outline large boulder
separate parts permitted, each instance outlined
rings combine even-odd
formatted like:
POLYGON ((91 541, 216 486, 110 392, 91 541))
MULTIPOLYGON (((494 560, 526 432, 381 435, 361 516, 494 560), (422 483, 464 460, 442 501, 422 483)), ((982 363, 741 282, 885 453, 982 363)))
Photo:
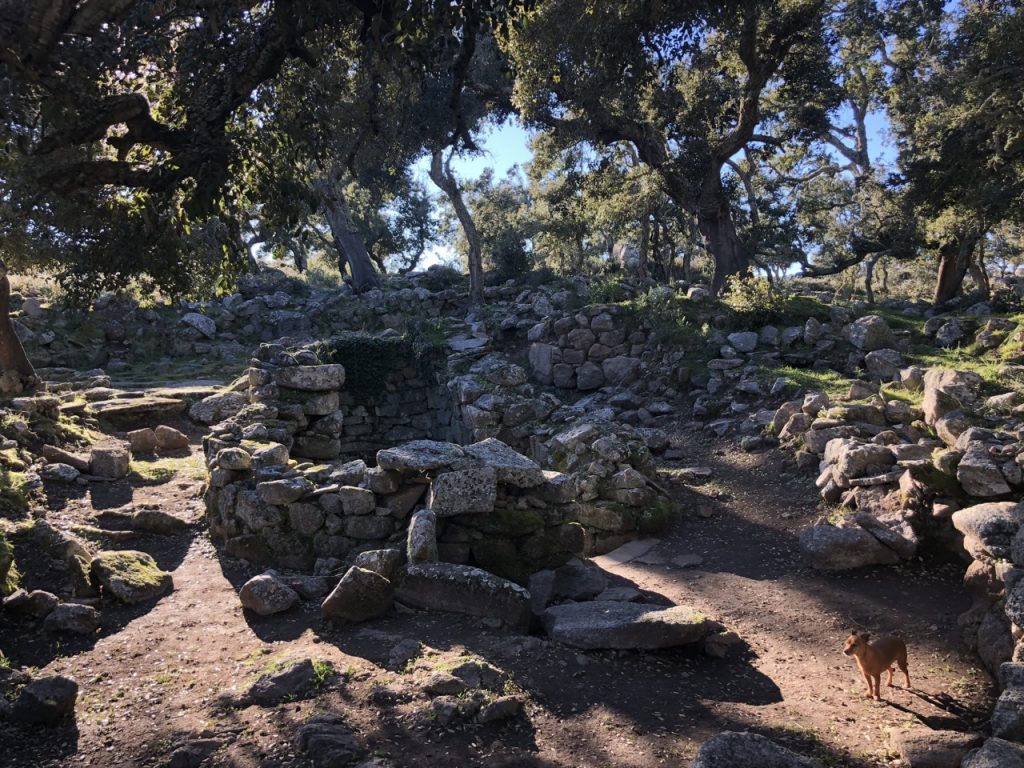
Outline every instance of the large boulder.
POLYGON ((985 443, 975 442, 970 445, 959 462, 956 474, 957 479, 966 493, 972 496, 987 498, 1006 495, 1011 491, 1000 468, 990 456, 985 443))
POLYGON ((394 591, 392 584, 387 578, 370 570, 353 566, 347 572, 327 598, 322 602, 321 611, 324 618, 333 619, 341 619, 352 622, 359 622, 380 616, 387 612, 393 603, 394 591))
POLYGON ((872 534, 860 527, 846 527, 842 528, 829 525, 814 525, 802 531, 799 538, 801 552, 809 566, 816 569, 832 571, 852 569, 872 565, 893 565, 900 561, 899 555, 892 549, 884 545, 872 534))
POLYGON ((935 730, 928 728, 912 728, 909 730, 895 729, 890 737, 890 744, 910 768, 959 768, 964 757, 969 751, 981 745, 984 739, 979 733, 935 730))
POLYGON ((969 753, 962 762, 961 768, 1024 768, 1024 745, 1017 744, 998 738, 989 738, 982 747, 969 753))
POLYGON ((585 649, 655 649, 679 646, 701 641, 709 632, 707 619, 694 609, 681 606, 668 607, 616 601, 596 601, 559 604, 545 610, 541 617, 546 631, 552 639, 563 644, 585 649))
POLYGON ((765 737, 749 732, 732 732, 726 731, 710 739, 702 745, 692 764, 692 768, 821 768, 821 764, 778 745, 765 737))
POLYGON ((99 612, 94 608, 85 604, 65 603, 57 606, 47 615, 44 624, 44 630, 51 632, 63 632, 75 634, 88 635, 95 633, 99 623, 99 612))
POLYGON ((236 415, 248 404, 248 397, 240 392, 225 392, 208 396, 193 404, 189 410, 189 416, 192 421, 206 425, 211 425, 236 415))
POLYGON ((868 315, 859 319, 848 327, 848 338, 851 344, 861 351, 868 352, 885 348, 891 348, 895 342, 892 332, 885 320, 877 315, 868 315))
POLYGON ((974 559, 988 560, 1008 559, 1011 555, 1013 541, 1024 520, 1024 504, 1012 502, 990 502, 972 506, 955 512, 952 517, 953 526, 964 536, 964 546, 974 559))
POLYGON ((130 550, 101 552, 93 559, 90 566, 93 579, 100 584, 104 592, 123 602, 130 604, 144 602, 161 596, 174 586, 171 574, 160 569, 155 560, 148 553, 130 550))
POLYGON ((33 680, 21 690, 11 709, 11 719, 17 722, 45 724, 53 723, 73 713, 78 693, 78 685, 73 679, 62 676, 51 676, 33 680))
POLYGON ((959 410, 976 401, 983 381, 980 376, 972 372, 938 368, 931 368, 923 376, 924 396, 921 406, 925 421, 928 425, 934 425, 939 418, 952 411, 959 410))
POLYGON ((407 565, 395 594, 398 601, 410 607, 497 619, 514 630, 525 631, 529 626, 531 614, 529 592, 518 585, 475 567, 445 563, 420 563, 407 565))

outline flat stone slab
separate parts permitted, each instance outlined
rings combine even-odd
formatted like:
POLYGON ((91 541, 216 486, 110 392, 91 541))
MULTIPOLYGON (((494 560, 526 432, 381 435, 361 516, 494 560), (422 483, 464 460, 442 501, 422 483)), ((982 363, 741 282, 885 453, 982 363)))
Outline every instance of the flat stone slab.
POLYGON ((617 601, 593 601, 553 606, 544 611, 542 620, 548 635, 555 641, 574 647, 585 649, 655 649, 679 646, 701 641, 708 632, 708 619, 694 609, 683 606, 667 607, 617 601))
POLYGON ((407 565, 395 594, 395 600, 410 607, 448 612, 487 618, 497 618, 513 629, 524 631, 529 627, 531 615, 529 592, 518 585, 475 567, 445 563, 420 563, 407 565))
POLYGON ((159 422, 182 414, 186 407, 185 401, 176 398, 158 397, 133 397, 91 402, 85 408, 85 412, 89 415, 115 425, 136 423, 144 421, 159 422))
POLYGON ((492 437, 465 447, 464 452, 487 467, 492 467, 497 473, 497 482, 524 488, 529 488, 542 484, 545 480, 544 472, 537 463, 517 452, 503 442, 492 437))
POLYGON ((444 469, 464 468, 473 464, 472 460, 467 461, 465 453, 461 447, 451 443, 429 440, 416 440, 399 446, 378 451, 376 458, 378 467, 385 470, 394 470, 406 473, 422 473, 444 469))
POLYGON ((748 732, 734 732, 726 731, 713 737, 702 745, 690 768, 822 768, 821 763, 798 754, 777 744, 763 736, 748 732))
POLYGON ((603 569, 630 562, 644 555, 656 546, 661 543, 661 539, 653 538, 641 539, 629 542, 606 554, 593 558, 593 562, 603 569))

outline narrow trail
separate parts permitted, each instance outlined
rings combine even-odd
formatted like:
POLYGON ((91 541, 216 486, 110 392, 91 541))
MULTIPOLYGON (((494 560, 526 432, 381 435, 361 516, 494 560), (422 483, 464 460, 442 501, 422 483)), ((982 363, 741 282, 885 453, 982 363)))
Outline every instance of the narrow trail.
MULTIPOLYGON (((988 711, 990 679, 959 643, 955 617, 968 606, 960 564, 924 564, 829 577, 806 570, 798 561, 796 537, 817 509, 812 481, 789 467, 782 452, 746 455, 723 441, 703 441, 688 434, 686 465, 709 465, 713 478, 694 486, 663 478, 686 511, 665 536, 639 559, 607 568, 613 579, 697 608, 736 631, 750 646, 737 658, 711 659, 689 649, 654 653, 578 652, 535 638, 509 638, 457 617, 401 611, 369 625, 340 628, 324 625, 315 603, 265 620, 242 614, 236 589, 258 570, 219 556, 205 535, 200 480, 180 474, 161 484, 116 483, 59 504, 49 514, 63 524, 94 522, 115 504, 153 504, 190 520, 190 528, 175 535, 147 535, 116 545, 149 551, 174 576, 175 590, 152 605, 104 606, 101 633, 88 641, 53 640, 39 633, 3 638, 17 653, 16 663, 74 677, 82 685, 76 721, 40 732, 0 727, 7 766, 165 766, 174 747, 188 740, 215 739, 220 747, 202 766, 306 766, 291 744, 296 727, 317 711, 342 713, 369 753, 389 757, 399 766, 645 767, 687 765, 702 741, 723 730, 755 729, 830 765, 877 766, 890 764, 885 730, 918 724, 959 728, 988 711), (472 652, 505 669, 528 696, 527 719, 508 725, 440 730, 423 726, 423 702, 411 694, 382 704, 380 686, 413 693, 412 674, 384 669, 389 646, 409 636, 444 654, 472 652), (839 652, 851 624, 879 633, 898 630, 908 642, 913 690, 889 689, 882 705, 865 699, 855 664, 839 652), (258 675, 285 660, 305 657, 330 661, 342 675, 316 698, 271 708, 227 706, 224 698, 242 692, 258 675), (697 567, 681 567, 671 562, 687 554, 703 558, 697 567)), ((191 452, 198 455, 200 435, 194 432, 191 452)))

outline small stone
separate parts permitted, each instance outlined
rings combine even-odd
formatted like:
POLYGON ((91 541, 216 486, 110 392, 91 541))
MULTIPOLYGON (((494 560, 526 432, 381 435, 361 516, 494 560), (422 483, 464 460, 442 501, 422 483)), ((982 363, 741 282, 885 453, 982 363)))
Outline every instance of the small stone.
POLYGON ((187 436, 179 430, 165 425, 160 425, 156 427, 155 432, 157 447, 160 451, 170 451, 183 450, 189 448, 189 440, 187 436))
POLYGON ((299 601, 299 596, 295 591, 280 581, 271 573, 265 573, 252 578, 243 585, 239 593, 239 597, 243 607, 250 610, 259 615, 266 616, 286 611, 299 601))
POLYGON ((131 453, 134 455, 145 455, 152 454, 156 449, 157 442, 154 430, 150 428, 144 428, 128 432, 126 436, 130 446, 131 453))
POLYGON ((58 606, 48 614, 44 622, 44 630, 51 632, 65 632, 84 635, 92 635, 98 627, 99 619, 98 611, 90 606, 71 603, 65 603, 58 606))
POLYGON ((119 447, 95 447, 91 450, 90 467, 91 474, 101 478, 117 480, 128 475, 130 462, 128 451, 119 447))
POLYGON ((382 575, 353 565, 321 605, 322 616, 329 619, 341 619, 353 622, 359 622, 380 616, 389 610, 393 602, 394 590, 390 581, 382 575))

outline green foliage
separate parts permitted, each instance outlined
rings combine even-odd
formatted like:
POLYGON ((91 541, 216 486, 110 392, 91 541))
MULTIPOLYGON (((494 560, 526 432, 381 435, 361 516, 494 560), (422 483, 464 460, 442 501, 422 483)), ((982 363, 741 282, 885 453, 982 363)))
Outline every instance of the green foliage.
POLYGON ((659 340, 665 343, 691 347, 704 341, 697 324, 699 317, 699 309, 695 303, 671 290, 654 288, 640 295, 629 304, 639 317, 649 323, 659 340))
POLYGON ((344 366, 346 374, 345 389, 357 402, 372 403, 386 390, 385 383, 393 372, 412 364, 417 366, 423 376, 428 378, 443 366, 447 350, 445 329, 442 323, 422 323, 412 327, 402 336, 376 336, 364 333, 345 333, 317 344, 314 351, 323 363, 339 363, 344 366))
POLYGON ((314 688, 318 691, 323 689, 331 678, 335 677, 337 673, 332 662, 324 660, 317 660, 313 662, 313 682, 314 688))
POLYGON ((727 292, 722 302, 753 326, 776 322, 786 317, 789 301, 788 295, 774 286, 765 278, 744 278, 733 274, 727 281, 727 292))
POLYGON ((607 274, 594 279, 590 286, 590 302, 596 304, 618 303, 625 300, 630 293, 623 284, 624 276, 620 274, 607 274))

